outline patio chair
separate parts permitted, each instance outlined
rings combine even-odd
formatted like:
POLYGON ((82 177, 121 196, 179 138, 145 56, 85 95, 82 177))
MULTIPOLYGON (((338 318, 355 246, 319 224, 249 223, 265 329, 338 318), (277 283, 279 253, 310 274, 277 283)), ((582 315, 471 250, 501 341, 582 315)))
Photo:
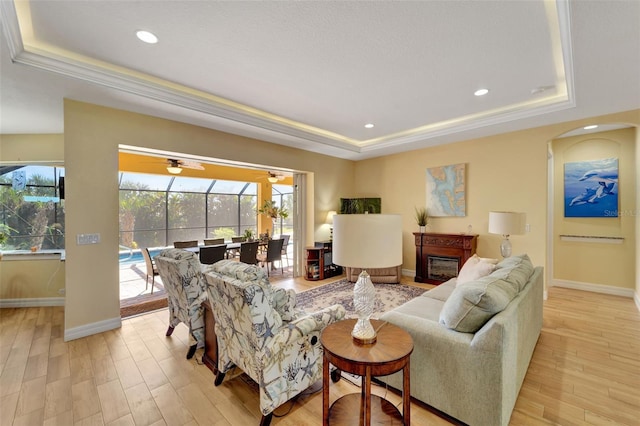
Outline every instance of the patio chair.
POLYGON ((221 260, 225 259, 226 251, 226 244, 221 244, 223 245, 207 246, 201 247, 199 251, 200 263, 203 264, 212 264, 221 260))
POLYGON ((172 244, 174 244, 174 248, 183 248, 198 247, 198 242, 197 240, 193 240, 191 241, 176 241, 172 244))
POLYGON ((257 264, 258 262, 257 258, 257 254, 259 242, 254 240, 253 242, 245 242, 241 243, 240 250, 240 262, 251 264, 257 264))
MULTIPOLYGON (((246 242, 246 237, 242 236, 231 237, 232 243, 241 243, 246 242)), ((229 257, 239 257, 240 253, 240 249, 234 249, 229 251, 229 257)))
POLYGON ((284 273, 282 263, 282 249, 284 241, 283 239, 273 239, 268 241, 266 253, 258 254, 257 258, 263 267, 266 263, 267 273, 269 277, 270 273, 270 265, 273 266, 273 261, 279 261, 281 268, 281 273, 284 273))
POLYGON ((145 261, 146 267, 146 282, 145 291, 148 287, 149 283, 150 276, 152 280, 151 287, 151 294, 153 294, 155 282, 155 276, 160 275, 154 261, 151 257, 148 248, 142 248, 141 251, 143 257, 145 261))
POLYGON ((282 254, 283 258, 287 261, 287 266, 289 269, 290 263, 289 265, 288 254, 288 247, 290 239, 290 235, 285 234, 280 236, 280 237, 283 241, 282 250, 282 254))
POLYGON ((166 337, 171 336, 176 326, 182 322, 189 328, 189 341, 190 345, 187 355, 187 359, 191 359, 195 353, 196 349, 204 346, 204 316, 202 303, 206 298, 206 282, 201 269, 201 265, 195 253, 173 248, 162 250, 155 260, 167 294, 168 306, 170 317, 166 337))
POLYGON ((223 244, 225 243, 224 238, 216 238, 214 239, 204 239, 204 244, 205 246, 214 245, 218 245, 223 244))

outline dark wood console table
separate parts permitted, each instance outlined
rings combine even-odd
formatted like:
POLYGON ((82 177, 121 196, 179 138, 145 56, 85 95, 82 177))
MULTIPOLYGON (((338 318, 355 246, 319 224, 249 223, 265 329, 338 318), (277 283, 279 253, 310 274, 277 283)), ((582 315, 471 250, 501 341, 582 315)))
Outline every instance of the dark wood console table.
POLYGON ((434 284, 438 285, 457 275, 463 265, 476 251, 478 235, 433 233, 412 233, 415 237, 416 253, 416 273, 414 281, 424 283, 434 284))

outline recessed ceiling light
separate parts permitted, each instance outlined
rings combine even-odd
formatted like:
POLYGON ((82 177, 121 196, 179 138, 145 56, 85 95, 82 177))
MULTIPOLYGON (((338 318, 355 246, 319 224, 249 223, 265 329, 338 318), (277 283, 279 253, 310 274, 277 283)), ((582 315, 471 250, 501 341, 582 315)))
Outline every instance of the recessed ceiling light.
POLYGON ((598 125, 589 125, 582 128, 585 130, 590 130, 598 128, 598 125))
POLYGON ((152 33, 147 31, 141 30, 140 30, 136 32, 136 36, 142 41, 146 43, 153 44, 157 43, 158 42, 158 38, 152 33))
POLYGON ((363 126, 368 129, 370 129, 374 127, 374 124, 370 123, 366 124, 363 126))
POLYGON ((482 96, 486 95, 489 91, 488 89, 480 89, 474 92, 475 97, 476 96, 482 96))

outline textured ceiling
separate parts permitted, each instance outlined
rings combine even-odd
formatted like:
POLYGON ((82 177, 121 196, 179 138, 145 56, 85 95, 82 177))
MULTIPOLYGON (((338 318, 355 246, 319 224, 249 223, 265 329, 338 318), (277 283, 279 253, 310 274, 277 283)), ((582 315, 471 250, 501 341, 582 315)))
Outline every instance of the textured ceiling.
POLYGON ((364 158, 513 130, 640 107, 640 2, 467 1, 379 2, 305 2, 93 1, 2 1, 1 133, 62 133, 62 97, 66 97, 177 120, 345 158, 364 158), (133 33, 140 28, 154 32, 161 40, 153 46, 139 42, 133 33), (475 97, 472 92, 484 86, 491 91, 485 97, 475 97), (365 123, 375 123, 375 128, 364 129, 365 123))

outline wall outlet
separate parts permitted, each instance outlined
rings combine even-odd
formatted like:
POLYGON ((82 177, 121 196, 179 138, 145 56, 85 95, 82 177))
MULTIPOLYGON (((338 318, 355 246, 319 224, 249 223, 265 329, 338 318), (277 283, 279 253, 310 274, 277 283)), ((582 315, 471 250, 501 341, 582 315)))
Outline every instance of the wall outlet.
POLYGON ((96 244, 100 243, 100 235, 99 233, 96 233, 92 234, 77 234, 76 241, 77 239, 77 245, 83 245, 96 244))
POLYGON ((526 224, 525 227, 525 229, 526 233, 530 233, 531 231, 531 229, 530 224, 526 224))

